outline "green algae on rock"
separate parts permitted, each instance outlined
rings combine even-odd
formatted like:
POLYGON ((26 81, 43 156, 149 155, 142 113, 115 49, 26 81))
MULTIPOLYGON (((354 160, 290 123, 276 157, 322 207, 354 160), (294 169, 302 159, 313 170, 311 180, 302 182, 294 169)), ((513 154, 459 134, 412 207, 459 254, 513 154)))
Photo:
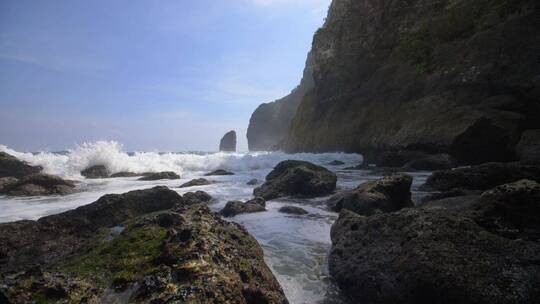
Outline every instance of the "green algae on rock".
POLYGON ((152 303, 172 301, 187 303, 287 303, 281 287, 264 262, 262 249, 254 238, 240 225, 225 221, 203 204, 186 205, 180 195, 164 187, 157 187, 152 189, 135 191, 121 195, 110 195, 107 199, 38 221, 22 221, 0 225, 2 244, 0 248, 0 298, 9 299, 10 303, 98 303, 111 302, 152 303), (101 214, 112 213, 103 220, 95 220, 101 214), (27 236, 30 240, 20 240, 27 236))

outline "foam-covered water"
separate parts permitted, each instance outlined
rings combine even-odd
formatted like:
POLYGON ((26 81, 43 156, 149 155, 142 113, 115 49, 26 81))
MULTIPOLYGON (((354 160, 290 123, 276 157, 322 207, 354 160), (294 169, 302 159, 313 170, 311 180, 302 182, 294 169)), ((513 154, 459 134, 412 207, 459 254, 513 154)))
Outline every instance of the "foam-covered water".
MULTIPOLYGON (((110 193, 122 193, 133 190, 152 187, 156 185, 165 185, 181 194, 189 191, 204 190, 216 198, 216 202, 209 207, 218 212, 230 200, 245 200, 251 198, 254 186, 249 186, 245 183, 254 178, 263 180, 270 170, 282 160, 291 159, 305 160, 318 164, 324 165, 333 160, 341 160, 347 164, 340 166, 326 166, 338 174, 338 188, 345 189, 352 188, 365 181, 380 178, 365 171, 346 171, 344 167, 358 164, 362 159, 360 155, 339 153, 311 154, 287 154, 279 152, 243 153, 160 153, 156 152, 126 153, 117 142, 98 142, 78 146, 64 153, 21 153, 0 145, 0 149, 34 165, 41 165, 47 173, 54 174, 79 181, 79 192, 61 197, 16 198, 0 196, 0 223, 23 219, 36 219, 46 215, 58 213, 93 202, 103 195, 110 193), (81 169, 98 164, 106 165, 113 173, 123 171, 139 172, 160 171, 175 171, 182 176, 182 180, 140 181, 135 178, 123 178, 86 180, 80 174, 81 169), (234 176, 214 176, 206 178, 216 183, 210 185, 187 188, 177 188, 181 184, 215 169, 225 169, 235 172, 234 176)), ((244 225, 257 239, 263 248, 266 260, 280 282, 291 303, 344 303, 329 277, 327 267, 327 255, 331 245, 330 228, 337 215, 324 209, 323 198, 313 199, 285 199, 273 200, 267 203, 267 212, 240 215, 230 219, 244 225), (284 204, 300 206, 311 213, 305 216, 286 215, 277 211, 284 204)), ((428 173, 413 173, 415 188, 424 181, 428 173)), ((423 195, 416 190, 414 196, 423 195)))

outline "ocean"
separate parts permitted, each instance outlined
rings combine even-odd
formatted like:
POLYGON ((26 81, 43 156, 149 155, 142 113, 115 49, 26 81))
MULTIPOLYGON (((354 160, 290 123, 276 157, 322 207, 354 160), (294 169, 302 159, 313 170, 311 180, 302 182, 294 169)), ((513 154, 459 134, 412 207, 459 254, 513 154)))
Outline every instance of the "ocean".
MULTIPOLYGON (((103 195, 153 187, 157 185, 165 185, 181 194, 197 190, 206 191, 217 200, 209 206, 217 212, 230 200, 246 200, 252 197, 253 186, 245 184, 252 179, 263 180, 273 167, 281 161, 291 159, 308 161, 325 166, 338 175, 338 189, 351 189, 364 182, 383 177, 365 170, 344 170, 344 168, 357 165, 362 162, 362 156, 357 154, 333 153, 313 154, 309 153, 287 154, 280 152, 212 153, 204 152, 124 152, 120 143, 102 141, 81 145, 63 152, 22 153, 0 145, 0 149, 34 165, 41 165, 45 172, 77 181, 79 192, 65 196, 21 198, 0 196, 0 223, 26 219, 37 219, 44 216, 61 212, 94 202, 103 195), (181 180, 140 181, 136 178, 85 179, 79 172, 91 165, 106 165, 112 173, 124 171, 139 173, 153 171, 173 171, 181 175, 181 180), (185 188, 178 188, 181 184, 217 169, 224 169, 236 173, 230 176, 213 176, 205 178, 216 183, 210 185, 185 188), (326 165, 333 160, 340 160, 346 164, 338 166, 326 165)), ((267 201, 267 212, 239 215, 229 219, 245 226, 263 247, 266 261, 281 284, 290 302, 294 304, 331 303, 344 303, 329 277, 327 267, 327 257, 331 246, 330 229, 338 214, 327 210, 324 203, 327 197, 312 199, 286 198, 267 201), (310 214, 301 216, 279 213, 278 209, 286 204, 304 208, 310 214)), ((413 172, 413 201, 426 194, 417 189, 431 172, 413 172)))

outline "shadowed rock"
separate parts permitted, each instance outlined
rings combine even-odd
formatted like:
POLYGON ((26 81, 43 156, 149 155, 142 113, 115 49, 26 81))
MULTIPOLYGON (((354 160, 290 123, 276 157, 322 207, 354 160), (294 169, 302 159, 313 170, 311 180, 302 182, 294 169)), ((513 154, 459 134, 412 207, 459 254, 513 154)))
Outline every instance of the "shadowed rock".
POLYGON ((266 199, 272 199, 285 196, 321 196, 329 194, 333 192, 336 186, 337 178, 334 173, 325 168, 305 161, 288 160, 279 163, 266 177, 266 182, 259 187, 254 189, 254 195, 262 197, 266 199))
POLYGON ((0 177, 12 177, 19 178, 28 175, 41 172, 43 167, 37 166, 31 166, 24 162, 19 160, 15 157, 9 154, 4 152, 0 152, 0 177))
POLYGON ((136 177, 144 175, 145 174, 141 174, 132 172, 123 171, 125 172, 118 172, 110 175, 109 177, 112 178, 132 177, 136 177))
POLYGON ((193 192, 188 192, 183 195, 184 203, 184 204, 189 205, 208 203, 212 202, 214 199, 212 196, 207 193, 203 191, 197 191, 193 192))
POLYGON ((266 203, 264 199, 260 197, 255 198, 250 200, 244 203, 240 201, 229 201, 226 205, 219 213, 226 217, 231 217, 239 214, 246 213, 252 213, 266 211, 266 203))
POLYGON ((234 175, 234 173, 225 170, 219 169, 214 171, 213 171, 209 173, 205 174, 205 176, 221 176, 230 175, 234 175))
POLYGON ((138 180, 143 181, 150 181, 167 179, 169 180, 180 179, 180 176, 174 172, 166 171, 167 172, 151 173, 145 174, 144 176, 138 179, 138 180))
POLYGON ((496 186, 524 179, 528 179, 540 181, 540 168, 513 163, 487 163, 481 165, 464 168, 460 168, 452 170, 438 171, 434 172, 426 181, 424 187, 441 191, 446 191, 457 188, 476 190, 486 190, 496 186))
POLYGON ((109 177, 110 173, 108 169, 103 165, 96 165, 85 169, 81 171, 81 175, 87 178, 92 179, 106 178, 109 177))
POLYGON ((341 161, 337 160, 334 160, 330 162, 329 161, 328 165, 335 166, 344 165, 345 163, 341 161))
POLYGON ((219 151, 230 152, 236 152, 236 143, 237 145, 236 132, 234 131, 230 131, 224 135, 220 141, 219 151))
POLYGON ((332 228, 331 235, 333 245, 329 258, 329 266, 330 272, 344 293, 358 303, 529 303, 533 302, 540 291, 540 287, 537 283, 540 276, 540 269, 536 262, 540 253, 540 245, 536 242, 516 241, 488 232, 474 220, 460 212, 455 212, 445 209, 435 210, 408 208, 392 213, 379 214, 368 217, 362 216, 348 210, 343 210, 332 228))
POLYGON ((527 130, 522 133, 520 140, 516 147, 516 153, 521 162, 525 164, 540 165, 540 129, 535 130, 527 130))
POLYGON ((42 173, 36 173, 21 178, 16 181, 13 179, 9 180, 9 183, 5 184, 0 191, 2 193, 14 196, 31 196, 54 195, 62 195, 69 194, 74 192, 75 185, 73 182, 65 180, 59 177, 42 173))
POLYGON ((262 182, 257 179, 252 179, 245 184, 247 185, 256 185, 262 182))
POLYGON ((209 185, 212 183, 206 179, 202 178, 197 178, 199 179, 194 179, 179 186, 179 188, 184 188, 188 187, 199 186, 209 185))
POLYGON ((278 211, 282 213, 298 215, 304 215, 309 213, 304 209, 299 207, 293 206, 282 206, 278 211))
POLYGON ((412 182, 412 177, 405 174, 393 174, 395 175, 385 177, 379 180, 367 182, 352 190, 344 191, 333 196, 326 202, 327 206, 334 211, 338 212, 343 209, 347 209, 363 215, 369 215, 382 212, 392 212, 404 208, 413 206, 410 189, 412 182))

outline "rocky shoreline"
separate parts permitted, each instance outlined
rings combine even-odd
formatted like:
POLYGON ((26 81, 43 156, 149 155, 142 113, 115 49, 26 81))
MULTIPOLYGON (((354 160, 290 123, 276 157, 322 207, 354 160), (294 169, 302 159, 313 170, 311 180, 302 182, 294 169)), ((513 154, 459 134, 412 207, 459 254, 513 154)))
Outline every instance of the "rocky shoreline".
MULTIPOLYGON (((6 303, 98 303, 120 301, 136 303, 154 303, 171 301, 228 303, 288 303, 281 287, 264 261, 262 249, 257 242, 242 226, 221 219, 245 213, 266 212, 266 200, 284 197, 306 198, 331 196, 320 206, 340 213, 331 230, 332 246, 328 257, 330 273, 342 292, 351 302, 380 303, 533 303, 540 293, 540 226, 537 219, 540 215, 540 168, 529 163, 487 163, 475 166, 434 171, 420 188, 435 192, 415 203, 411 196, 412 176, 398 172, 406 168, 401 161, 382 169, 388 175, 380 179, 364 183, 350 190, 336 190, 337 175, 328 169, 305 161, 288 160, 280 163, 267 175, 265 183, 253 189, 254 197, 244 202, 230 200, 218 214, 206 207, 215 200, 205 191, 188 192, 182 195, 165 187, 159 187, 103 196, 95 202, 64 213, 43 217, 36 221, 22 221, 0 224, 0 299, 6 303)), ((284 206, 278 211, 295 216, 310 216, 306 210, 293 206, 284 206)), ((182 187, 206 185, 209 180, 195 179, 182 187)), ((345 166, 334 161, 330 166, 345 166)), ((18 167, 26 168, 22 161, 18 167)))

